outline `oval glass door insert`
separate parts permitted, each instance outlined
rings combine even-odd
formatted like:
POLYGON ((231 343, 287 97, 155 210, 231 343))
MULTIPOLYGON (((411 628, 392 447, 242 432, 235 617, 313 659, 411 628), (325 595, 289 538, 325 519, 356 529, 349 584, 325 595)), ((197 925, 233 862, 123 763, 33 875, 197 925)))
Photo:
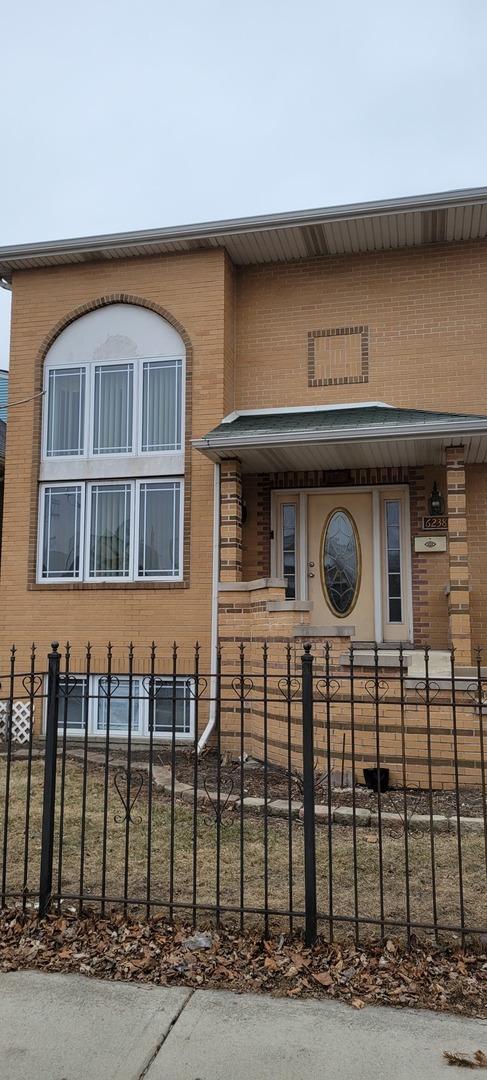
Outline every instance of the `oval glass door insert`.
POLYGON ((354 608, 360 585, 360 570, 361 558, 359 541, 355 524, 350 514, 345 509, 337 509, 330 514, 323 529, 321 562, 322 572, 322 584, 325 597, 333 611, 340 617, 346 616, 354 608))

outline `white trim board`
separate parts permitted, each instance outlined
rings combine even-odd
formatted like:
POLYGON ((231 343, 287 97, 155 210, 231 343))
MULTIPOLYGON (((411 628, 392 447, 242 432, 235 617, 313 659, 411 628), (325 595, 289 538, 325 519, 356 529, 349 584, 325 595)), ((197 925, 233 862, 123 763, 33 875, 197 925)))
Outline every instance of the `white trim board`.
POLYGON ((366 401, 364 402, 341 403, 325 405, 314 405, 273 407, 254 409, 235 410, 224 417, 221 423, 230 423, 242 416, 257 416, 305 413, 312 413, 374 407, 393 409, 395 407, 384 402, 376 401, 366 401))

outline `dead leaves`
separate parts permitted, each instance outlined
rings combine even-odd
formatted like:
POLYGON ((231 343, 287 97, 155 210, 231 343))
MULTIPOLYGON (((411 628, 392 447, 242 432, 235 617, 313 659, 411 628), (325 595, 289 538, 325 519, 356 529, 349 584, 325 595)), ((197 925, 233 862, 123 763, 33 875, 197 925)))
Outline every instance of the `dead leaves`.
MULTIPOLYGON (((267 993, 289 997, 325 996, 344 1001, 359 1010, 369 1003, 428 1008, 480 1016, 487 1016, 487 954, 480 952, 438 947, 416 942, 408 952, 401 941, 391 938, 381 944, 376 941, 358 949, 352 941, 331 944, 321 940, 312 948, 305 947, 298 933, 292 937, 282 934, 265 942, 254 930, 242 935, 229 929, 216 931, 208 926, 197 931, 189 924, 172 924, 162 917, 147 921, 125 918, 118 913, 102 919, 90 912, 82 917, 52 915, 41 923, 35 914, 24 915, 17 909, 0 914, 0 970, 7 971, 22 968, 78 972, 101 978, 171 985, 201 986, 267 993)), ((468 1067, 485 1068, 485 1064, 472 1058, 468 1067)))
POLYGON ((328 987, 333 985, 333 978, 329 972, 320 972, 316 973, 313 973, 313 979, 323 987, 328 987))
POLYGON ((443 1055, 449 1065, 471 1069, 487 1068, 487 1054, 478 1049, 471 1057, 463 1053, 444 1051, 443 1055))

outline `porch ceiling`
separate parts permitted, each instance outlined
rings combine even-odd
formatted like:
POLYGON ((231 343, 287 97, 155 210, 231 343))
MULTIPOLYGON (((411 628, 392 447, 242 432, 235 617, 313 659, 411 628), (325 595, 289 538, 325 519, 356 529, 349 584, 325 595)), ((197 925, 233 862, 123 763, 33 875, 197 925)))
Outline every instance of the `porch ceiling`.
POLYGON ((468 464, 481 464, 487 462, 487 417, 391 408, 381 402, 364 405, 300 409, 268 410, 252 413, 234 414, 203 438, 194 440, 193 445, 214 462, 238 457, 245 473, 293 471, 371 467, 432 465, 444 463, 446 446, 462 444, 465 448, 465 459, 468 464))

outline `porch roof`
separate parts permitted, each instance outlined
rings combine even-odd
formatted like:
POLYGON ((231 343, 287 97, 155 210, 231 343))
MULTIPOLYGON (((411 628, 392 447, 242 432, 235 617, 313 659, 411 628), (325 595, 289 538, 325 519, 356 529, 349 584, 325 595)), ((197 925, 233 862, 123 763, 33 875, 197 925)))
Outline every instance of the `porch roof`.
POLYGON ((472 414, 460 414, 391 407, 381 401, 329 406, 315 406, 235 412, 201 439, 193 440, 193 445, 215 462, 238 457, 244 472, 354 468, 365 467, 408 466, 443 463, 445 448, 453 444, 464 445, 466 463, 483 463, 487 461, 487 416, 472 414))

